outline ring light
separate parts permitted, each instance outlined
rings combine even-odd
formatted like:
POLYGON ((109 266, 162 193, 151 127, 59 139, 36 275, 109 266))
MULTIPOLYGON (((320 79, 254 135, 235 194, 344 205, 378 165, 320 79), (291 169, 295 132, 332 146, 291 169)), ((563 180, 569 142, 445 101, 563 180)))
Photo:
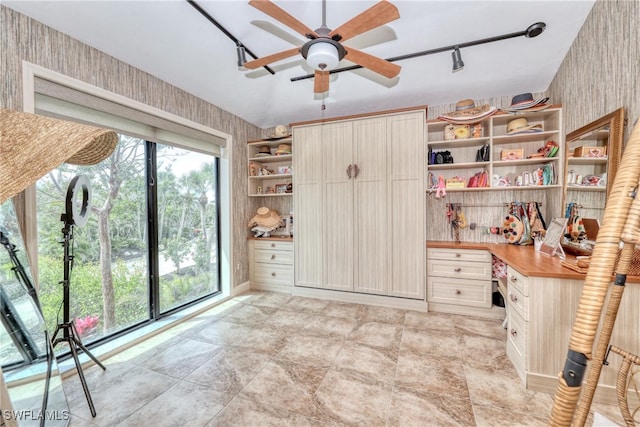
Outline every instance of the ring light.
POLYGON ((72 179, 69 185, 66 196, 66 212, 65 212, 67 220, 71 225, 82 226, 87 222, 91 207, 91 187, 89 179, 86 175, 78 175, 72 179), (75 200, 77 196, 79 200, 75 200), (79 197, 81 193, 81 200, 79 197))

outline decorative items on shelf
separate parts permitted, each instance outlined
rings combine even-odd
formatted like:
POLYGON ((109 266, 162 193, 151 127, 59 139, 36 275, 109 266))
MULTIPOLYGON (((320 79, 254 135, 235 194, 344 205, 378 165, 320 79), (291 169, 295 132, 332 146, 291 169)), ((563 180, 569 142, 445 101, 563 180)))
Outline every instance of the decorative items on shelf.
POLYGON ((476 162, 488 162, 490 159, 490 147, 488 143, 485 143, 481 148, 477 150, 476 157, 476 162))
POLYGON ((574 148, 573 157, 601 158, 607 158, 607 150, 605 146, 594 147, 588 146, 582 146, 574 148))
POLYGON ((260 207, 252 218, 248 221, 248 226, 254 234, 255 237, 269 237, 272 231, 283 225, 282 219, 278 211, 264 207, 260 207))
POLYGON ((434 151, 430 148, 428 151, 428 164, 450 164, 455 163, 450 151, 446 150, 442 151, 434 151))
POLYGON ((503 235, 508 243, 520 245, 531 245, 537 237, 542 236, 546 233, 546 225, 542 216, 539 202, 535 201, 527 202, 521 202, 517 201, 511 203, 509 207, 509 211, 505 217, 503 224, 503 235))
POLYGON ((466 186, 466 179, 460 176, 456 176, 445 180, 445 185, 447 189, 458 189, 465 188, 466 186))
POLYGON ((527 158, 552 157, 555 157, 559 150, 559 146, 556 142, 552 140, 548 140, 545 145, 539 148, 536 153, 527 156, 527 158))
POLYGON ((523 149, 508 149, 504 150, 501 150, 501 160, 519 160, 523 159, 523 149))
POLYGON ((485 170, 475 174, 468 179, 467 187, 472 188, 480 188, 489 186, 488 176, 488 172, 485 170))

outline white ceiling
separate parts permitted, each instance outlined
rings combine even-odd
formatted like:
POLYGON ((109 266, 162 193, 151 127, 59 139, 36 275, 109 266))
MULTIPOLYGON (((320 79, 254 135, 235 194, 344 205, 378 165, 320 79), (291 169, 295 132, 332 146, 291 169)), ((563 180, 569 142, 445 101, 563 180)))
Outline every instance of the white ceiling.
MULTIPOLYGON (((547 29, 537 38, 519 37, 461 49, 465 69, 453 74, 450 51, 395 62, 403 68, 396 79, 386 79, 366 70, 347 71, 332 76, 325 111, 313 92, 313 79, 291 82, 290 78, 312 72, 299 56, 272 65, 277 74, 272 75, 264 70, 242 71, 237 69, 235 44, 185 0, 138 0, 127 1, 2 1, 3 5, 29 16, 264 128, 287 123, 412 106, 449 104, 465 98, 479 99, 546 90, 596 0, 556 1, 458 1, 418 1, 392 0, 399 10, 400 19, 344 42, 382 59, 525 30, 531 24, 541 21, 546 23, 547 29)), ((265 56, 303 44, 303 37, 249 5, 247 0, 194 0, 256 55, 265 56)), ((321 26, 321 0, 298 1, 275 0, 277 5, 313 29, 321 26)), ((327 0, 327 26, 335 28, 373 5, 375 1, 349 1, 327 0)), ((352 65, 344 60, 341 66, 352 65)))

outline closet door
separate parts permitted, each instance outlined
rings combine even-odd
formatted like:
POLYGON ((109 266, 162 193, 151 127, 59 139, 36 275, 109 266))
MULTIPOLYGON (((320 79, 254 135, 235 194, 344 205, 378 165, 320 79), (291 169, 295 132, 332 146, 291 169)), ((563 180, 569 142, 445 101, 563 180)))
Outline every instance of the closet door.
POLYGON ((387 118, 374 118, 355 121, 353 132, 353 164, 357 166, 357 176, 353 178, 354 192, 353 198, 354 206, 354 266, 355 270, 354 283, 354 290, 358 292, 384 295, 388 294, 388 244, 389 232, 387 225, 390 207, 387 201, 387 136, 387 118))
POLYGON ((324 268, 324 288, 353 291, 353 261, 354 251, 353 228, 353 185, 355 172, 353 165, 352 141, 353 127, 352 122, 339 122, 322 125, 322 148, 324 163, 324 198, 316 206, 317 211, 322 213, 324 221, 324 268))
POLYGON ((423 111, 388 117, 388 149, 387 166, 389 171, 388 180, 389 195, 388 204, 390 211, 388 226, 388 254, 390 262, 390 284, 389 295, 417 299, 424 299, 426 291, 425 267, 426 259, 425 208, 426 199, 425 194, 425 129, 426 117, 423 111))
POLYGON ((323 286, 324 256, 323 232, 324 222, 324 214, 320 208, 323 204, 323 155, 322 126, 310 126, 308 127, 293 127, 293 134, 294 148, 293 152, 294 188, 294 232, 295 282, 296 286, 303 286, 320 288, 323 286))

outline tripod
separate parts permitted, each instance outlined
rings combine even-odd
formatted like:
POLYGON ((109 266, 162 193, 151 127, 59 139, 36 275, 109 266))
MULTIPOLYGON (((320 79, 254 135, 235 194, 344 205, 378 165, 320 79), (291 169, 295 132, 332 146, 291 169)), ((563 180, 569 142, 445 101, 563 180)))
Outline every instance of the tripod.
POLYGON ((62 282, 63 286, 63 322, 58 324, 52 338, 52 348, 62 342, 67 342, 69 346, 81 383, 86 398, 93 418, 96 414, 95 408, 86 381, 81 364, 78 357, 78 350, 80 349, 96 363, 100 367, 105 371, 106 368, 84 345, 81 341, 78 334, 73 321, 70 318, 70 298, 69 294, 70 282, 70 272, 72 265, 73 257, 70 253, 70 242, 73 237, 73 219, 67 214, 62 214, 61 219, 64 223, 62 231, 64 237, 63 241, 64 253, 64 277, 62 282), (56 338, 61 330, 62 332, 62 337, 56 338))

